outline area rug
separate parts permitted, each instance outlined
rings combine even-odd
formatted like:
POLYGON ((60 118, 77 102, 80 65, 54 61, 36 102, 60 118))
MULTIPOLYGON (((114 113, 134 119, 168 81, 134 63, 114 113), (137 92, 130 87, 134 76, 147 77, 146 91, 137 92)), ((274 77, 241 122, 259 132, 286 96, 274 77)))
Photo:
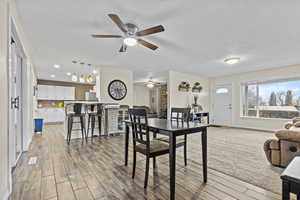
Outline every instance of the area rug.
MULTIPOLYGON (((280 174, 282 173, 283 169, 270 165, 265 156, 263 149, 263 145, 266 140, 271 138, 275 138, 273 133, 231 128, 220 128, 212 127, 208 129, 208 167, 210 168, 234 177, 249 183, 273 192, 276 193, 281 193, 281 187, 280 174)), ((202 147, 199 144, 200 138, 200 134, 196 134, 188 136, 188 147, 189 153, 188 158, 200 163, 202 163, 201 153, 197 150, 202 147)))

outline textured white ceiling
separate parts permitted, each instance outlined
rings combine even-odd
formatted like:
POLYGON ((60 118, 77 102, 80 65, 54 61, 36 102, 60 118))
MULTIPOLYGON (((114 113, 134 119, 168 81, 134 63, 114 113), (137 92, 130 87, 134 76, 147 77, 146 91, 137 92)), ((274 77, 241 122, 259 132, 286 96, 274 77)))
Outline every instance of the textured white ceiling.
POLYGON ((87 67, 74 66, 70 61, 79 60, 99 66, 108 66, 131 69, 135 74, 135 80, 139 81, 145 78, 160 76, 165 77, 166 71, 171 70, 196 74, 206 76, 217 76, 269 68, 292 64, 300 63, 300 0, 294 0, 206 0, 192 0, 188 1, 178 0, 125 0, 46 0, 42 1, 30 0, 17 0, 17 4, 23 26, 33 47, 34 61, 40 78, 49 78, 49 74, 55 74, 59 77, 65 78, 65 72, 88 71, 87 67), (119 53, 118 51, 122 43, 121 39, 92 39, 89 34, 120 34, 120 31, 107 15, 109 13, 117 13, 123 21, 134 23, 141 29, 161 24, 165 27, 165 32, 143 38, 159 46, 158 51, 152 51, 142 46, 129 47, 127 53, 119 53), (227 65, 222 61, 228 56, 241 56, 241 62, 235 65, 227 65), (57 70, 53 68, 53 64, 61 64, 61 69, 57 70))

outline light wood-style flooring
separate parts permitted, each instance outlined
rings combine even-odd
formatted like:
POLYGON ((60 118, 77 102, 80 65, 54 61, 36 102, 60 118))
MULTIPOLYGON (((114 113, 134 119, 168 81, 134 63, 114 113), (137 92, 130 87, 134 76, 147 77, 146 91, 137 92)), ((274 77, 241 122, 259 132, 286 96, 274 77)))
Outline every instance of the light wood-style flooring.
MULTIPOLYGON (((43 134, 34 136, 32 143, 28 152, 24 154, 14 172, 12 200, 26 199, 27 200, 36 200, 40 199, 47 200, 70 200, 74 199, 81 200, 102 200, 109 199, 113 200, 122 199, 122 200, 133 199, 139 200, 146 199, 159 199, 161 200, 169 198, 169 179, 168 156, 165 156, 157 158, 157 167, 154 172, 151 167, 150 172, 149 181, 147 190, 143 189, 145 162, 143 155, 138 154, 137 163, 136 176, 134 180, 131 179, 132 162, 132 153, 130 148, 129 163, 127 167, 124 166, 124 140, 123 136, 104 137, 91 139, 86 143, 82 144, 80 140, 73 140, 69 147, 62 137, 63 125, 46 125, 43 134), (38 158, 37 164, 33 165, 28 165, 28 159, 34 156, 38 158)), ((187 199, 218 200, 231 200, 235 199, 246 200, 277 200, 281 199, 279 194, 276 194, 209 168, 208 173, 208 182, 206 185, 202 184, 202 172, 201 165, 193 159, 197 151, 201 154, 201 146, 199 145, 199 151, 194 147, 188 151, 190 155, 188 162, 188 166, 184 168, 183 161, 182 150, 178 149, 177 157, 176 192, 176 199, 181 200, 187 199)))

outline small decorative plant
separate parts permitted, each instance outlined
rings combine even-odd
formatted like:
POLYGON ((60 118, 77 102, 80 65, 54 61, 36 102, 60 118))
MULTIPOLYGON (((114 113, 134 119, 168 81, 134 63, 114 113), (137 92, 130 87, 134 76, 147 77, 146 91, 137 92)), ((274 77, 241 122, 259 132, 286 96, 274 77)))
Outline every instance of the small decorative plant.
POLYGON ((192 88, 192 92, 199 93, 201 92, 203 88, 202 87, 199 82, 195 82, 192 88))
POLYGON ((188 92, 190 88, 190 84, 188 82, 184 81, 183 81, 179 84, 178 89, 179 91, 188 92))

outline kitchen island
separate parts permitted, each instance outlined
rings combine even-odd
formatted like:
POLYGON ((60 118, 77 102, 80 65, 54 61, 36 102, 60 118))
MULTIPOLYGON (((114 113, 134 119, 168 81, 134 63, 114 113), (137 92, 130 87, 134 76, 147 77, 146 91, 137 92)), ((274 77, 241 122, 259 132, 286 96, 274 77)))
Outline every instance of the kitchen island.
MULTIPOLYGON (((101 122, 102 126, 102 129, 100 134, 104 136, 108 136, 121 133, 123 131, 119 129, 118 125, 119 123, 119 117, 118 119, 120 105, 119 104, 107 103, 102 103, 95 101, 66 101, 65 104, 65 110, 64 131, 64 135, 65 139, 67 138, 68 126, 68 119, 67 115, 73 112, 72 110, 66 110, 69 109, 75 103, 79 103, 83 104, 82 113, 84 114, 85 118, 84 117, 85 130, 87 133, 88 129, 88 112, 91 112, 86 109, 89 105, 99 104, 99 103, 103 105, 102 118, 101 122)), ((75 117, 73 123, 71 135, 71 139, 82 138, 82 136, 80 126, 80 121, 79 117, 75 117)), ((98 125, 98 118, 96 118, 94 134, 94 136, 99 136, 98 125)), ((91 137, 91 130, 89 130, 88 137, 91 137)))

